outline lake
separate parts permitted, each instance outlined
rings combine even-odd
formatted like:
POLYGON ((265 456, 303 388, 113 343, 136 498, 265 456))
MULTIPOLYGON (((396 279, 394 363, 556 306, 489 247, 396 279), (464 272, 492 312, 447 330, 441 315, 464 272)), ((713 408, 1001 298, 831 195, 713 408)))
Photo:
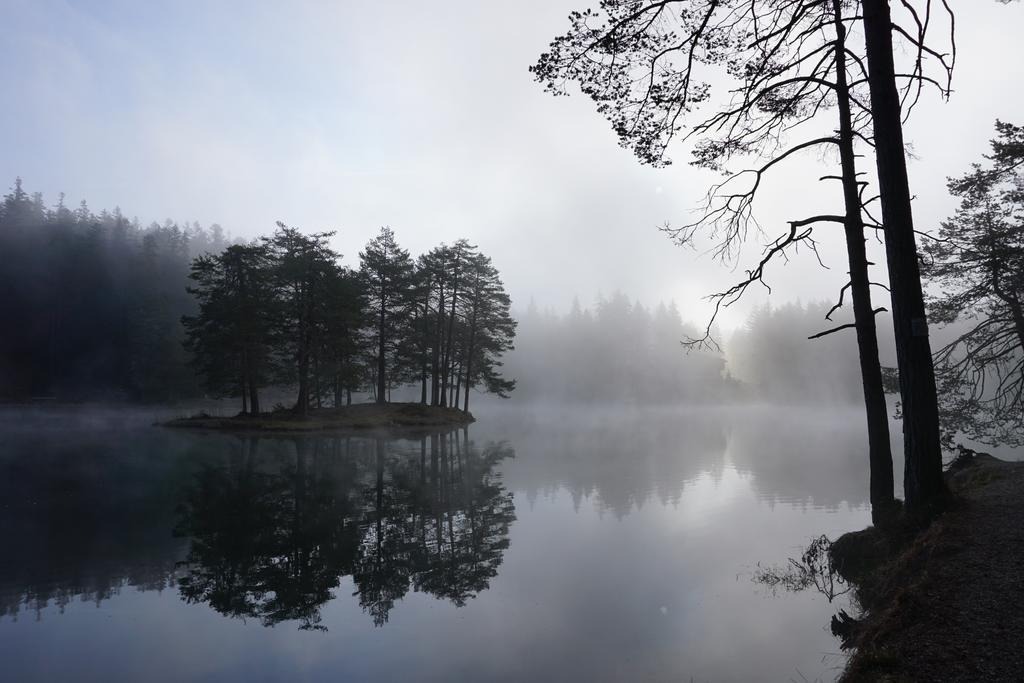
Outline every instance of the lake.
POLYGON ((110 680, 735 681, 832 680, 846 661, 829 629, 830 617, 850 602, 811 590, 788 594, 752 580, 760 568, 784 565, 820 533, 834 537, 870 524, 866 440, 860 411, 756 408, 639 410, 489 407, 468 430, 396 440, 380 435, 260 438, 153 428, 150 413, 4 412, 0 419, 0 658, 4 680, 110 680))

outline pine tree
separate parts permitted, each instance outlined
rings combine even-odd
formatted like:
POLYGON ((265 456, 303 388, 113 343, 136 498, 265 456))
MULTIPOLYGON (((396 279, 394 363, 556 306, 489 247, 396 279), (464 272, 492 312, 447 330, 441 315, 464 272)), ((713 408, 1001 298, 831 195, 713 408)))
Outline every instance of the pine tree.
POLYGON ((219 254, 198 256, 193 262, 190 278, 195 284, 187 289, 197 300, 200 308, 196 316, 184 316, 183 321, 187 332, 186 347, 193 353, 193 363, 200 370, 208 389, 218 395, 241 396, 242 412, 255 415, 260 413, 259 388, 268 381, 271 335, 272 293, 269 287, 270 267, 268 248, 265 244, 232 245, 219 254))
POLYGON ((297 394, 294 410, 300 416, 308 415, 311 404, 318 337, 323 325, 324 308, 318 304, 336 274, 339 255, 329 248, 328 240, 335 233, 329 232, 305 235, 279 221, 274 235, 262 239, 273 261, 272 278, 275 294, 276 348, 283 358, 285 371, 279 378, 296 381, 297 394))
POLYGON ((1024 441, 1024 223, 1024 128, 997 121, 997 138, 991 141, 993 153, 987 157, 988 165, 975 164, 965 176, 949 180, 950 192, 962 201, 955 215, 943 223, 939 233, 924 243, 923 275, 934 285, 928 311, 935 322, 961 327, 955 338, 936 353, 941 415, 947 442, 959 431, 989 444, 1018 444, 1024 441))
POLYGON ((513 349, 516 325, 510 314, 510 299, 490 258, 481 254, 473 254, 467 260, 463 301, 463 315, 465 331, 462 366, 465 386, 463 410, 468 413, 471 390, 481 383, 487 392, 506 398, 515 387, 515 381, 503 377, 500 372, 502 355, 513 349))
POLYGON ((410 293, 413 282, 413 263, 407 251, 400 248, 390 227, 381 227, 378 236, 371 240, 360 254, 360 273, 363 283, 369 314, 372 318, 370 325, 370 336, 374 343, 375 364, 374 368, 376 400, 379 404, 387 401, 387 389, 390 385, 389 368, 394 365, 399 345, 399 331, 403 321, 414 306, 410 293))

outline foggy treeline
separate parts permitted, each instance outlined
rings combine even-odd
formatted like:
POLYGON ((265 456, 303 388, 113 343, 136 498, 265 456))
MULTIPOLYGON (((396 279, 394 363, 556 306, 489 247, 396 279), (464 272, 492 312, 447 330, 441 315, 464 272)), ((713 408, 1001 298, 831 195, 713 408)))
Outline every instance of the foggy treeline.
MULTIPOLYGON (((794 303, 757 308, 741 328, 724 335, 721 349, 686 349, 682 343, 703 332, 674 302, 648 307, 619 292, 560 314, 531 305, 514 317, 493 266, 467 242, 437 248, 415 260, 400 248, 386 228, 362 253, 359 271, 340 266, 322 236, 305 237, 290 227, 252 245, 233 245, 220 227, 169 222, 144 226, 117 210, 94 213, 84 201, 74 210, 25 191, 19 179, 0 207, 0 249, 4 255, 0 312, 6 332, 0 338, 0 398, 54 397, 63 400, 132 400, 152 402, 253 394, 248 384, 296 386, 303 368, 294 332, 308 324, 316 332, 305 345, 307 378, 300 392, 310 404, 347 402, 353 391, 388 397, 392 388, 413 385, 412 400, 466 406, 466 372, 486 390, 505 395, 514 385, 520 401, 555 400, 594 403, 717 403, 733 400, 858 401, 861 393, 853 334, 806 340, 826 325, 827 303, 794 303), (230 267, 257 267, 262 296, 287 274, 274 270, 273 259, 300 250, 323 268, 313 268, 328 298, 304 316, 272 316, 249 296, 224 288, 230 267), (261 364, 247 370, 238 364, 246 352, 261 364), (473 323, 474 313, 495 318, 488 324, 473 323), (517 347, 504 357, 514 334, 517 347)), ((879 317, 884 340, 889 319, 879 317)), ((294 270, 302 259, 285 264, 294 270)))
POLYGON ((0 204, 0 327, 0 398, 57 397, 68 400, 89 398, 159 401, 200 394, 199 381, 187 365, 180 318, 196 308, 185 287, 192 257, 225 247, 227 239, 220 227, 168 222, 144 226, 115 209, 94 214, 84 200, 75 210, 64 205, 63 194, 55 205, 47 206, 40 193, 27 194, 19 178, 0 204))
MULTIPOLYGON (((577 402, 654 404, 663 403, 716 403, 733 400, 780 400, 790 402, 856 402, 863 399, 853 333, 811 340, 807 338, 831 324, 824 318, 831 306, 823 302, 765 305, 754 310, 742 327, 729 333, 713 332, 723 342, 719 350, 706 347, 688 349, 683 343, 704 333, 697 325, 685 319, 675 302, 648 307, 618 291, 608 297, 600 296, 592 307, 584 307, 576 299, 566 315, 540 309, 532 303, 521 316, 517 343, 506 364, 518 383, 517 400, 551 399, 577 402)), ((880 327, 892 329, 887 319, 879 318, 880 327)))
POLYGON ((544 399, 595 402, 651 402, 721 400, 730 396, 731 383, 723 377, 723 360, 720 354, 704 351, 687 355, 679 342, 697 329, 685 322, 674 302, 649 310, 619 291, 607 298, 599 297, 595 306, 584 308, 576 300, 566 315, 539 310, 533 304, 519 317, 520 328, 516 347, 506 364, 518 382, 517 399, 544 399))
POLYGON ((41 194, 24 191, 20 177, 0 205, 0 293, 0 322, 0 400, 46 399, 163 402, 201 398, 241 397, 243 412, 260 412, 260 389, 297 387, 294 407, 303 413, 312 405, 351 403, 353 391, 384 401, 395 387, 416 385, 423 403, 468 407, 473 388, 505 396, 516 385, 501 372, 501 358, 515 337, 515 321, 509 317, 509 299, 492 260, 465 240, 438 246, 414 260, 386 227, 360 252, 358 269, 346 266, 328 244, 333 232, 308 235, 280 223, 274 234, 246 244, 232 243, 219 226, 182 225, 169 221, 144 227, 117 209, 94 214, 84 200, 76 210, 66 208, 62 194, 55 206, 47 206, 41 194))
MULTIPOLYGON (((856 403, 864 400, 857 354, 857 341, 852 329, 817 339, 808 339, 834 325, 825 318, 833 306, 824 300, 805 303, 792 302, 774 306, 767 304, 754 310, 744 326, 726 338, 725 347, 728 374, 750 387, 758 397, 789 401, 815 401, 830 400, 856 403)), ((878 316, 877 323, 883 370, 892 380, 886 390, 896 394, 895 357, 891 319, 887 316, 878 316)))

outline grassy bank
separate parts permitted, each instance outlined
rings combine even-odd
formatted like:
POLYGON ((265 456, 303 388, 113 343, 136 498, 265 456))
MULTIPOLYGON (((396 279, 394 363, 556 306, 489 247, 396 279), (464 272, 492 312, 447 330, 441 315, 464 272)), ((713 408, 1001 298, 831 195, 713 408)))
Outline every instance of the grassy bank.
POLYGON ((888 529, 872 528, 839 538, 833 546, 833 558, 854 586, 865 614, 849 633, 848 643, 855 649, 843 676, 842 681, 990 681, 1019 680, 1024 673, 1024 648, 1019 647, 1024 624, 1024 463, 1010 463, 980 454, 947 474, 954 501, 950 508, 922 531, 896 525, 888 529))
POLYGON ((388 404, 359 404, 337 408, 312 409, 306 417, 283 410, 258 415, 214 416, 203 414, 172 420, 163 424, 168 427, 243 432, 296 432, 390 430, 396 429, 414 431, 453 428, 466 425, 474 421, 473 416, 458 409, 423 405, 416 403, 392 403, 388 404))

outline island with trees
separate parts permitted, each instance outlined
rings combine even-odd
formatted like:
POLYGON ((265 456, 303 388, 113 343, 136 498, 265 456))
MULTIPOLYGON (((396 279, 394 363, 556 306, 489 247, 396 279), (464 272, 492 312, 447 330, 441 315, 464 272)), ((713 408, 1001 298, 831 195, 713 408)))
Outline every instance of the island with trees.
POLYGON ((398 245, 393 230, 383 227, 359 255, 358 267, 348 267, 329 245, 333 232, 307 234, 279 222, 273 234, 244 244, 231 240, 219 226, 181 225, 171 222, 144 227, 116 210, 94 214, 84 202, 74 211, 64 206, 63 195, 55 207, 47 207, 41 194, 28 194, 19 178, 0 206, 0 244, 10 263, 0 274, 4 296, 0 311, 8 332, 0 337, 3 382, 0 397, 15 401, 41 400, 170 403, 200 399, 237 399, 240 410, 230 416, 201 415, 172 422, 175 426, 294 430, 382 427, 453 427, 471 422, 471 395, 479 391, 507 398, 516 382, 503 374, 503 356, 512 349, 517 329, 508 295, 492 259, 466 240, 440 245, 415 259, 398 245), (419 401, 391 403, 395 389, 415 390, 419 401), (270 388, 284 399, 271 407, 264 398, 270 388))
POLYGON ((202 415, 170 422, 171 426, 284 430, 451 427, 471 422, 470 398, 475 388, 506 397, 516 384, 501 374, 502 356, 513 347, 516 325, 510 313, 510 299, 490 258, 465 240, 435 248, 415 260, 397 244, 393 230, 384 226, 361 253, 358 271, 344 267, 328 243, 332 233, 305 234, 280 222, 274 234, 249 244, 228 246, 222 253, 199 256, 192 264, 189 290, 198 300, 197 314, 183 317, 187 346, 208 390, 216 395, 240 397, 241 413, 228 419, 202 415), (293 406, 264 411, 260 392, 271 385, 296 387, 293 406), (391 402, 392 389, 411 386, 419 388, 419 402, 391 402), (368 389, 372 403, 353 405, 352 392, 368 389))

